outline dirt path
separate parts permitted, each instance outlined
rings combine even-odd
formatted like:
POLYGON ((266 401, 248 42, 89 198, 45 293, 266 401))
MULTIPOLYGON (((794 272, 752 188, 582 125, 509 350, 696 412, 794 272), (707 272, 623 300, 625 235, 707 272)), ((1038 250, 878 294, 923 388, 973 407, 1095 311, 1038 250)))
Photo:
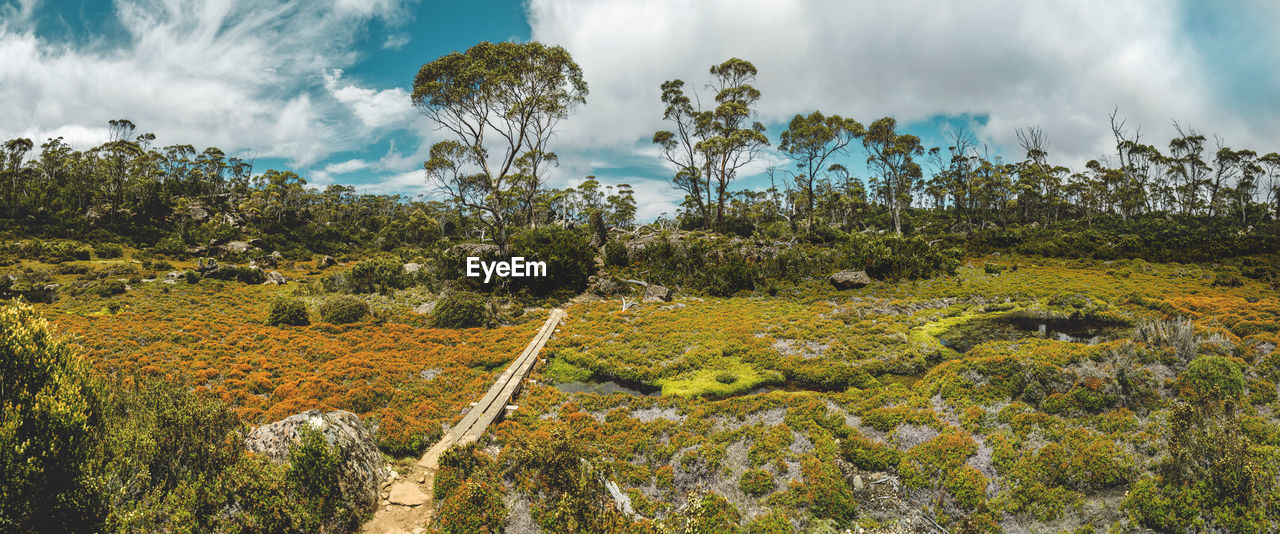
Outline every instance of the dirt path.
POLYGON ((497 379, 483 397, 473 405, 461 421, 450 429, 412 468, 410 472, 386 482, 383 489, 382 503, 372 519, 362 527, 361 532, 368 534, 414 534, 423 532, 432 518, 432 498, 434 478, 440 455, 451 446, 476 442, 488 427, 508 410, 510 401, 519 391, 523 381, 538 359, 538 354, 566 314, 561 308, 552 310, 546 322, 526 347, 497 379))

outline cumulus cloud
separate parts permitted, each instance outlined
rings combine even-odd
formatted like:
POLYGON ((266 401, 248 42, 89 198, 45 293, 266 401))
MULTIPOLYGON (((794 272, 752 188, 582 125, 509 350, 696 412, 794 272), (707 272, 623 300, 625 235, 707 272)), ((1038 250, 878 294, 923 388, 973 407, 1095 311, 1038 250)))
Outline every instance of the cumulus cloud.
POLYGON ((402 124, 414 114, 409 92, 399 87, 383 90, 369 89, 346 83, 342 78, 344 72, 340 69, 332 69, 324 73, 324 85, 333 97, 349 107, 354 114, 367 128, 381 128, 402 124))
POLYGON ((44 40, 22 19, 0 26, 0 98, 0 137, 26 136, 38 141, 60 134, 81 147, 104 140, 107 120, 128 117, 143 131, 156 133, 160 141, 220 147, 227 151, 252 150, 259 156, 284 158, 304 167, 334 152, 357 147, 358 140, 342 134, 351 128, 340 119, 343 104, 362 125, 386 126, 393 118, 394 92, 363 90, 347 83, 331 98, 325 95, 325 70, 352 64, 359 56, 351 46, 371 19, 402 17, 401 2, 296 2, 274 1, 198 2, 182 0, 118 0, 113 11, 126 35, 121 42, 77 46, 44 40))
POLYGON ((774 125, 814 108, 867 121, 889 114, 909 123, 939 116, 988 115, 987 123, 977 134, 997 147, 1015 148, 1014 128, 1038 124, 1052 137, 1051 154, 1074 163, 1110 152, 1112 142, 1106 115, 1117 107, 1132 127, 1143 126, 1144 141, 1163 145, 1171 134, 1171 118, 1190 124, 1202 131, 1220 133, 1233 145, 1262 145, 1280 135, 1280 122, 1225 105, 1220 94, 1207 84, 1214 59, 1203 57, 1184 34, 1181 6, 1158 0, 1061 2, 988 1, 947 3, 912 0, 889 2, 730 0, 624 0, 606 3, 581 0, 531 0, 527 7, 534 40, 565 46, 581 65, 591 90, 587 105, 563 127, 562 141, 571 146, 632 146, 662 127, 658 86, 675 77, 700 90, 705 102, 712 96, 703 86, 709 66, 734 56, 750 60, 759 68, 760 118, 774 125))

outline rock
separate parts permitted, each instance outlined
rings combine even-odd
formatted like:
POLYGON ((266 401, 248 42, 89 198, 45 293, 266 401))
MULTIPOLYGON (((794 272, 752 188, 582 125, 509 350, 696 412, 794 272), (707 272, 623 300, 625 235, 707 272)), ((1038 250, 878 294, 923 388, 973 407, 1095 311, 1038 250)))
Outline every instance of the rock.
POLYGON ((320 258, 317 262, 317 268, 322 269, 334 266, 337 264, 336 260, 331 256, 325 255, 320 258))
POLYGON ((654 284, 651 284, 646 287, 643 297, 643 302, 670 301, 672 297, 671 292, 668 288, 654 284))
POLYGON ((264 248, 265 242, 260 238, 252 238, 247 241, 248 246, 255 248, 264 248))
POLYGON ((403 269, 405 274, 415 274, 419 273, 422 269, 422 264, 412 262, 404 264, 403 269))
POLYGON ((183 271, 169 271, 164 277, 165 280, 169 280, 176 281, 184 279, 185 275, 183 271))
POLYGON ((253 248, 249 243, 240 241, 231 241, 222 246, 226 251, 234 253, 243 253, 249 251, 249 249, 253 248))
POLYGON ((853 489, 856 491, 862 491, 865 487, 864 481, 860 475, 854 475, 853 480, 853 489))
POLYGON ((392 486, 388 500, 393 504, 404 506, 416 506, 424 504, 431 498, 416 484, 407 481, 396 484, 392 486))
POLYGON ((454 257, 475 257, 486 258, 497 255, 500 250, 498 246, 493 244, 473 243, 462 243, 449 248, 447 254, 454 257))
POLYGON ((628 293, 628 288, 624 283, 608 278, 601 277, 595 280, 591 285, 589 289, 591 293, 599 296, 606 297, 628 293))
POLYGON ((287 281, 283 275, 277 271, 272 271, 267 274, 265 283, 270 284, 279 285, 283 285, 287 283, 287 281))
POLYGON ((218 262, 212 258, 208 258, 204 259, 197 260, 196 270, 202 274, 211 271, 217 270, 219 266, 218 262))
POLYGON ((371 510, 377 505, 381 485, 389 471, 385 465, 373 434, 356 415, 345 411, 335 411, 323 413, 318 410, 311 410, 254 429, 244 440, 249 451, 263 455, 275 463, 287 463, 290 447, 299 442, 303 426, 307 425, 318 430, 330 446, 344 451, 346 459, 340 468, 341 472, 339 489, 345 500, 353 509, 362 511, 371 510))
POLYGON ((426 482, 426 476, 427 475, 423 474, 419 476, 417 480, 418 484, 425 484, 426 482))
POLYGON ((846 270, 837 272, 831 275, 829 279, 830 283, 836 288, 841 290, 861 288, 871 283, 871 280, 865 271, 846 270))

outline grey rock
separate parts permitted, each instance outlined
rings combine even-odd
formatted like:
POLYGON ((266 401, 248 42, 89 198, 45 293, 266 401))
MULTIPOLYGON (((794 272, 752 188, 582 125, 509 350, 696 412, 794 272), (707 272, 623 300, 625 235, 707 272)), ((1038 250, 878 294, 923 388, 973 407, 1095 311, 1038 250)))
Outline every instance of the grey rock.
POLYGON ((589 290, 596 295, 605 297, 628 293, 628 288, 624 283, 608 278, 601 277, 595 280, 591 285, 589 290))
POLYGON ((339 489, 347 504, 354 510, 372 510, 377 506, 380 486, 390 473, 377 446, 374 435, 355 414, 344 411, 335 411, 323 413, 318 410, 311 410, 254 429, 244 440, 249 451, 263 455, 275 463, 288 463, 290 448, 300 442, 302 429, 309 426, 318 430, 330 446, 339 451, 345 459, 340 468, 341 472, 339 489))
POLYGON ((668 288, 654 284, 651 284, 646 287, 643 298, 644 302, 670 301, 672 297, 671 291, 668 288))
POLYGON ((865 271, 846 270, 837 272, 831 275, 829 279, 830 283, 836 288, 841 290, 861 288, 871 283, 871 280, 865 271))
POLYGON ((317 262, 317 267, 322 269, 334 266, 337 264, 336 260, 331 256, 325 255, 320 258, 317 262))
POLYGON ((283 285, 287 283, 286 278, 282 274, 277 271, 272 271, 267 274, 265 283, 270 284, 279 285, 283 285))
POLYGON ((423 266, 421 264, 412 262, 404 264, 403 269, 406 274, 416 274, 421 271, 423 266))

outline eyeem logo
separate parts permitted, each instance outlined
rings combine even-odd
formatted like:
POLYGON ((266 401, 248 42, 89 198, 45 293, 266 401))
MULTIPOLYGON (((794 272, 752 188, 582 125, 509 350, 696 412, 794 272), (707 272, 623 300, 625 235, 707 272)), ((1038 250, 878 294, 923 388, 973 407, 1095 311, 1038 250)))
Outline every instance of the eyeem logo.
POLYGON ((517 256, 508 261, 486 262, 482 261, 477 257, 468 257, 466 265, 466 277, 479 278, 483 271, 484 283, 489 283, 494 275, 501 277, 512 277, 516 278, 527 277, 545 277, 547 272, 546 263, 540 261, 526 262, 524 257, 517 256))

